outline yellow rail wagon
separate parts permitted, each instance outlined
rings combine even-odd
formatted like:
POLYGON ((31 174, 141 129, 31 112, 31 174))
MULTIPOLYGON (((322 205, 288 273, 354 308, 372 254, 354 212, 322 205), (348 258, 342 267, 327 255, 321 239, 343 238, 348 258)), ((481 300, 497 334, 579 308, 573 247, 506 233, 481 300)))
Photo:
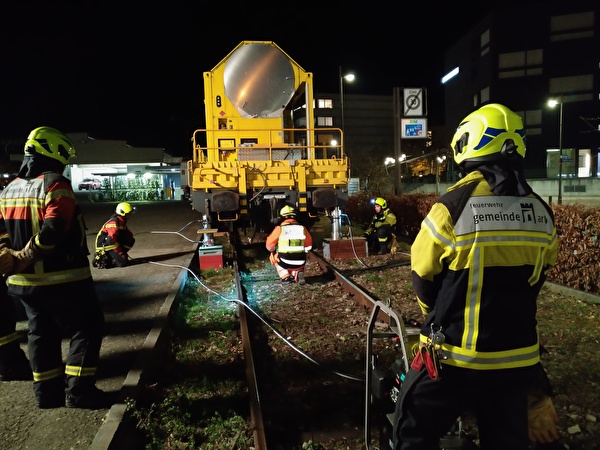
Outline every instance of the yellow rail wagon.
POLYGON ((273 41, 243 41, 210 71, 204 73, 204 88, 206 128, 195 130, 192 137, 193 155, 187 166, 187 176, 193 208, 207 217, 212 227, 221 227, 243 220, 256 226, 274 220, 280 207, 285 204, 293 205, 304 218, 313 219, 320 214, 329 215, 346 204, 348 196, 349 161, 344 152, 342 131, 337 128, 314 128, 313 73, 306 72, 273 41))

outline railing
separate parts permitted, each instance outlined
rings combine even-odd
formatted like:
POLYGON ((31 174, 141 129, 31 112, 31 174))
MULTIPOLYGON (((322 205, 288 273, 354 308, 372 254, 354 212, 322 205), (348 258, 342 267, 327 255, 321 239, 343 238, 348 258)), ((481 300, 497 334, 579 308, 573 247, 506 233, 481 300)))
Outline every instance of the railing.
POLYGON ((297 128, 275 130, 271 129, 197 129, 193 135, 193 161, 198 163, 226 161, 270 160, 268 161, 288 160, 345 159, 343 138, 341 130, 336 128, 319 128, 313 129, 297 128), (242 138, 247 139, 252 138, 258 142, 246 143, 240 143, 242 138), (212 145, 201 146, 200 142, 212 142, 212 145), (298 142, 287 142, 293 138, 298 142), (313 139, 312 143, 306 141, 313 139))

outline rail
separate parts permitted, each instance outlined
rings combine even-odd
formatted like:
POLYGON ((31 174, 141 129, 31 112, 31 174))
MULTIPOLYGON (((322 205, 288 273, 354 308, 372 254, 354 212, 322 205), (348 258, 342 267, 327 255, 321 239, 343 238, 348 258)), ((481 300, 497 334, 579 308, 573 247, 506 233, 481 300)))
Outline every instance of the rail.
MULTIPOLYGON (((249 318, 247 314, 247 309, 243 304, 238 304, 238 314, 243 348, 246 361, 246 377, 250 400, 250 410, 254 441, 256 450, 268 450, 261 407, 261 399, 257 379, 252 346, 252 336, 249 318)), ((243 288, 239 268, 236 260, 234 261, 235 287, 237 298, 242 300, 246 304, 248 303, 243 288)))
MULTIPOLYGON (((251 416, 251 425, 254 435, 254 447, 258 450, 266 450, 269 444, 264 424, 262 397, 260 390, 261 383, 257 372, 255 356, 260 349, 253 348, 253 340, 256 330, 253 331, 253 322, 248 314, 247 301, 244 295, 246 291, 242 285, 239 267, 243 265, 243 261, 234 261, 235 281, 237 296, 245 303, 238 306, 241 333, 244 351, 246 358, 246 377, 248 386, 251 416)), ((350 280, 319 256, 313 253, 309 253, 309 259, 322 267, 339 282, 341 289, 350 294, 353 300, 364 306, 379 320, 387 320, 390 325, 391 334, 385 334, 386 337, 398 332, 397 328, 403 330, 403 324, 395 313, 390 314, 390 310, 382 306, 382 304, 365 291, 350 280)), ((367 404, 365 414, 366 438, 370 439, 370 420, 371 416, 369 403, 367 404)), ((310 361, 312 359, 290 342, 286 342, 310 361)), ((353 378, 341 373, 336 373, 342 377, 353 378)), ((241 258, 241 252, 236 252, 236 258, 241 258)), ((371 378, 367 377, 367 383, 371 384, 371 378)), ((374 337, 381 337, 378 333, 374 333, 374 337)), ((372 349, 370 345, 368 349, 370 355, 372 349)), ((354 381, 363 381, 355 378, 354 381)), ((406 351, 402 350, 405 357, 406 351)))

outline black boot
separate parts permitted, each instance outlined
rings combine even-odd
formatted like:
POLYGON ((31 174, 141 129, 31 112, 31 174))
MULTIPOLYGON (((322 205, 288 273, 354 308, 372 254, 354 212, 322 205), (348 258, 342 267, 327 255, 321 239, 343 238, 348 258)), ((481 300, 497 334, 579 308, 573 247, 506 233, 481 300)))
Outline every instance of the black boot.
POLYGON ((60 376, 52 379, 33 383, 33 388, 35 395, 37 408, 44 409, 57 408, 65 405, 65 385, 64 376, 60 376))
POLYGON ((67 394, 66 396, 65 405, 69 408, 92 409, 106 409, 111 407, 116 401, 116 394, 111 392, 105 392, 94 386, 80 395, 67 394))
POLYGON ((95 377, 85 377, 67 376, 67 386, 66 391, 65 406, 69 408, 94 409, 101 409, 110 408, 112 404, 116 401, 116 393, 106 392, 101 390, 95 386, 95 377))

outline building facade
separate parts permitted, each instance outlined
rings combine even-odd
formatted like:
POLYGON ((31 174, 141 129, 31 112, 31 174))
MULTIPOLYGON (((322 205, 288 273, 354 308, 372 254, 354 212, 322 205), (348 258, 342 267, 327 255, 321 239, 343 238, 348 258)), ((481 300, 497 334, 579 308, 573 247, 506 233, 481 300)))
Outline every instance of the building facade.
POLYGON ((454 70, 458 73, 444 84, 445 124, 456 124, 471 111, 486 103, 494 102, 506 104, 523 118, 527 137, 526 173, 529 178, 565 179, 562 189, 568 191, 571 185, 569 180, 600 176, 598 153, 600 134, 600 79, 599 75, 600 47, 598 16, 599 4, 574 0, 569 2, 542 2, 511 8, 497 8, 469 30, 445 55, 445 74, 454 70), (547 102, 554 99, 557 105, 552 109, 547 102))
MULTIPOLYGON (((153 147, 133 147, 123 140, 94 139, 85 132, 66 133, 76 149, 76 155, 65 169, 64 175, 71 180, 74 190, 87 192, 105 200, 116 201, 128 200, 132 201, 155 200, 181 197, 184 188, 181 184, 181 157, 171 157, 163 148, 153 147), (91 184, 83 181, 94 180, 91 184)), ((6 139, 0 141, 3 150, 0 185, 5 184, 15 177, 23 160, 23 149, 26 139, 6 139)))

